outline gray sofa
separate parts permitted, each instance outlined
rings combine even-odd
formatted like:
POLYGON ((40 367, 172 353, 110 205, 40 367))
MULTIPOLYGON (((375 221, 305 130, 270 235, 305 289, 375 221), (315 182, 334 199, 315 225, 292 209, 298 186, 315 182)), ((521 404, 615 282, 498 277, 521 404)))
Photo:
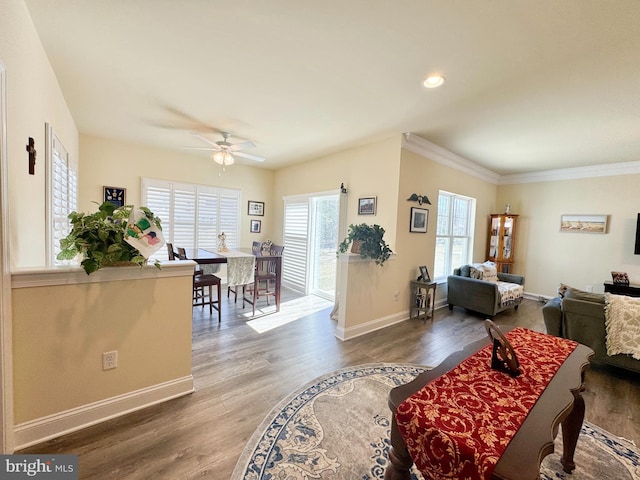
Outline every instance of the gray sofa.
POLYGON ((545 326, 548 333, 555 336, 571 339, 588 346, 594 350, 595 354, 591 359, 592 363, 611 365, 640 373, 640 360, 636 360, 632 356, 621 354, 609 356, 606 350, 605 301, 604 294, 587 292, 568 287, 564 293, 564 298, 556 297, 549 300, 542 309, 545 326))
MULTIPOLYGON (((519 298, 507 305, 501 305, 498 287, 496 283, 470 277, 470 265, 466 265, 454 270, 453 275, 448 276, 447 281, 447 301, 450 310, 457 306, 492 317, 498 313, 512 307, 517 309, 523 298, 519 298)), ((519 275, 502 273, 497 272, 497 276, 500 281, 524 285, 524 277, 519 275)))

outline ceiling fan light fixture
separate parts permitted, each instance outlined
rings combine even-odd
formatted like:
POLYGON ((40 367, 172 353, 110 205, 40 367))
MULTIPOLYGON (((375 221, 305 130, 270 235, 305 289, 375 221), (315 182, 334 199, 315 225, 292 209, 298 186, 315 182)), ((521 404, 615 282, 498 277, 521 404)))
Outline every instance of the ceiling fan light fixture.
POLYGON ((231 165, 235 162, 235 160, 233 156, 227 151, 226 150, 222 150, 222 151, 215 152, 213 155, 213 160, 217 163, 224 166, 231 165))
POLYGON ((445 78, 443 75, 439 74, 432 74, 428 76, 424 79, 423 85, 427 88, 436 88, 440 86, 445 82, 445 78))

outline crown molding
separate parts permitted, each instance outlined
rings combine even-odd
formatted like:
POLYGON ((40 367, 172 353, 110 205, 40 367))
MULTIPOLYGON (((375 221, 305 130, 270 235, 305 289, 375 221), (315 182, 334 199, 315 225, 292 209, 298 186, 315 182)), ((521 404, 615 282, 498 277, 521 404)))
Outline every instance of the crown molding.
POLYGON ((559 169, 508 175, 500 175, 490 170, 480 166, 420 137, 410 133, 404 133, 401 147, 437 162, 493 184, 501 185, 531 183, 553 181, 560 181, 610 176, 616 176, 640 174, 640 161, 595 165, 591 166, 559 169))
POLYGON ((432 160, 436 162, 463 172, 477 178, 495 184, 499 183, 500 175, 490 170, 480 166, 449 151, 420 137, 410 133, 404 133, 402 141, 402 148, 432 160))
POLYGON ((552 181, 560 181, 599 177, 629 175, 640 174, 640 161, 628 162, 595 165, 593 166, 569 168, 550 170, 521 174, 505 175, 500 177, 498 184, 500 185, 530 183, 552 181))

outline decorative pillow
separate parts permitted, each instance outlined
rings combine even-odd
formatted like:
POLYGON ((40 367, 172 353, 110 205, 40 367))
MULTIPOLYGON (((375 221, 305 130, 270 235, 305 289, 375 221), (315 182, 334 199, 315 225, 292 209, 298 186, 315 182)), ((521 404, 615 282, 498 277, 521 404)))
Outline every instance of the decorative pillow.
POLYGON ((567 289, 571 288, 570 286, 562 283, 560 283, 557 291, 558 295, 560 298, 564 298, 565 293, 567 290, 567 289))
POLYGON ((483 269, 475 266, 470 266, 470 275, 469 273, 470 278, 478 279, 482 280, 483 278, 483 269))
POLYGON ((493 262, 487 261, 481 264, 483 271, 483 280, 496 283, 498 281, 496 264, 493 262))
POLYGON ((471 266, 469 265, 465 265, 461 267, 460 268, 460 275, 464 277, 470 277, 470 270, 471 266))

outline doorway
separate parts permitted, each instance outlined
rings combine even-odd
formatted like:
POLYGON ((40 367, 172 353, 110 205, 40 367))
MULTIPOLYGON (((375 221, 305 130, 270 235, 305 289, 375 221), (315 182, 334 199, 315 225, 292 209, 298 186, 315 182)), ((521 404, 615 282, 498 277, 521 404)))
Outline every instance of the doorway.
POLYGON ((335 300, 337 270, 337 248, 339 241, 342 194, 338 190, 284 197, 284 230, 285 260, 283 266, 283 285, 306 294, 313 294, 331 301, 335 300))

